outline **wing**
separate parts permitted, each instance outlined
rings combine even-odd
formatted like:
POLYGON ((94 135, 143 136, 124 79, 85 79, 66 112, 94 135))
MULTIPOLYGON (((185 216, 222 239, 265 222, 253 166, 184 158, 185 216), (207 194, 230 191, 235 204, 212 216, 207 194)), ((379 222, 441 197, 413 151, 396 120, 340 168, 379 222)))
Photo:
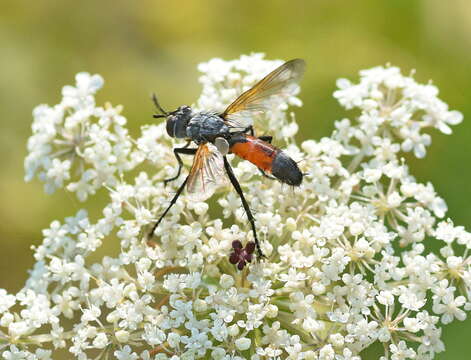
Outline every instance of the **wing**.
POLYGON ((210 197, 218 186, 227 183, 224 167, 223 156, 212 143, 207 143, 199 146, 194 158, 193 164, 189 174, 187 185, 187 191, 190 195, 190 197, 196 201, 202 201, 210 197))
POLYGON ((304 73, 305 67, 305 62, 301 59, 294 59, 284 63, 266 76, 251 88, 243 93, 232 103, 227 107, 222 116, 230 126, 244 128, 251 124, 251 118, 256 114, 270 109, 270 102, 272 102, 274 96, 291 96, 297 87, 296 85, 299 81, 304 73))

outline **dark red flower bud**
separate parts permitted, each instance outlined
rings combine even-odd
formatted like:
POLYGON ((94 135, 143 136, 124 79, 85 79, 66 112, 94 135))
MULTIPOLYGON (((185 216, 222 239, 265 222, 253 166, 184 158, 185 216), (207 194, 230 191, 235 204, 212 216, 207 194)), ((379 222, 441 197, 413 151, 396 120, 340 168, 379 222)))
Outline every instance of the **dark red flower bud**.
POLYGON ((252 254, 254 252, 255 248, 255 243, 253 242, 249 242, 246 246, 245 248, 248 254, 252 254))
POLYGON ((243 247, 241 242, 238 240, 234 240, 232 243, 232 247, 235 249, 241 249, 243 247))
POLYGON ((233 251, 229 258, 230 263, 237 264, 237 269, 242 270, 246 264, 251 262, 253 256, 252 255, 255 249, 255 243, 251 242, 247 243, 245 247, 243 247, 241 242, 237 240, 232 242, 233 251))

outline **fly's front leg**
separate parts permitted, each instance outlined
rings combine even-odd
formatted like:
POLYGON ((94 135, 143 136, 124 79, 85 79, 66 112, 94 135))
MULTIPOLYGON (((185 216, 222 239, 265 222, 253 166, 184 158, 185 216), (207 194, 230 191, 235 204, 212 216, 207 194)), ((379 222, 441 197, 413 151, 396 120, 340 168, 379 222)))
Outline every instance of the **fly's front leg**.
MULTIPOLYGON (((187 183, 189 176, 187 176, 183 183, 182 183, 174 196, 171 201, 168 207, 167 208, 154 225, 148 235, 149 238, 152 238, 154 232, 157 227, 161 222, 165 216, 176 202, 178 198, 181 194, 185 187, 187 183)), ((187 150, 191 150, 189 149, 184 149, 187 150)))
POLYGON ((170 182, 177 179, 180 176, 183 165, 182 158, 181 160, 180 154, 187 155, 195 155, 197 150, 198 149, 188 149, 187 146, 189 146, 190 142, 188 142, 184 147, 180 148, 176 148, 174 149, 174 153, 179 165, 177 173, 174 177, 167 179, 163 180, 165 185, 170 182))

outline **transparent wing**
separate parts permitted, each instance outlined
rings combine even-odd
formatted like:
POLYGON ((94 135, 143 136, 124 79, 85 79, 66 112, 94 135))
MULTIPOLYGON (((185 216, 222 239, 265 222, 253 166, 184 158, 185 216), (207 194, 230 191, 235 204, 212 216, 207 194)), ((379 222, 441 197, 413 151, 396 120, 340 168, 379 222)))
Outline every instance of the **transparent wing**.
POLYGON ((240 95, 234 102, 229 105, 222 115, 228 125, 235 127, 240 127, 244 128, 251 124, 253 116, 270 108, 270 104, 275 96, 290 96, 295 90, 299 81, 304 73, 305 69, 305 62, 301 59, 294 59, 285 63, 274 70, 266 76, 251 88, 240 95))
POLYGON ((223 155, 219 152, 215 146, 209 143, 207 143, 199 146, 194 158, 193 164, 189 176, 187 184, 187 191, 190 197, 196 201, 202 201, 210 197, 218 186, 222 185, 227 183, 224 167, 223 155))

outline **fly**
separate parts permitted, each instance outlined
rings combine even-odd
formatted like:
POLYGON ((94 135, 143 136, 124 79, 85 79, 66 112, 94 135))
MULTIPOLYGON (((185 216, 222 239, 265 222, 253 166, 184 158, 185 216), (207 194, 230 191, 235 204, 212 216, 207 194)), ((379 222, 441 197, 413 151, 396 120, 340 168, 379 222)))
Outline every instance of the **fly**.
POLYGON ((186 187, 188 192, 200 199, 210 197, 214 188, 225 181, 226 174, 239 196, 251 226, 258 256, 263 257, 256 231, 255 220, 239 183, 225 155, 232 153, 254 164, 265 176, 293 186, 298 186, 302 183, 303 175, 296 162, 283 151, 271 144, 272 136, 255 137, 251 121, 255 115, 268 110, 270 101, 274 97, 289 93, 293 86, 298 83, 304 73, 305 63, 303 59, 294 59, 284 63, 267 75, 250 89, 244 92, 231 103, 223 113, 207 111, 195 112, 191 107, 184 105, 171 112, 164 111, 154 94, 153 100, 160 114, 155 114, 153 118, 165 118, 168 136, 187 140, 186 146, 174 149, 174 153, 179 165, 176 175, 171 178, 164 180, 165 184, 176 179, 180 176, 183 165, 180 155, 193 155, 194 159, 190 172, 178 189, 169 205, 154 225, 149 235, 153 236, 155 230, 186 187), (189 147, 192 142, 198 146, 194 148, 189 147))

